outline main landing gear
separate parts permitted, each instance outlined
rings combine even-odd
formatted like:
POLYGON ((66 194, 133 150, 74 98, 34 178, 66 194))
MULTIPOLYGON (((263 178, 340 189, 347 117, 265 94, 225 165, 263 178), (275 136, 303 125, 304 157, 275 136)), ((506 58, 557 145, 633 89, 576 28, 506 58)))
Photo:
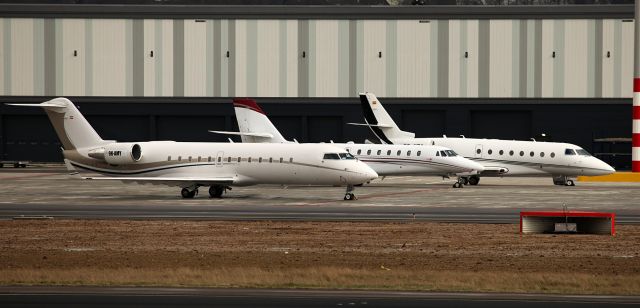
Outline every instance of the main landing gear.
POLYGON ((187 188, 183 188, 181 191, 181 194, 183 198, 187 199, 191 199, 195 197, 198 193, 198 188, 196 187, 191 189, 187 188))
MULTIPOLYGON (((212 185, 209 189, 209 194, 211 198, 221 198, 223 194, 227 190, 231 190, 231 187, 223 185, 212 185)), ((191 199, 198 195, 198 187, 200 186, 192 186, 190 187, 186 187, 181 190, 181 196, 186 199, 191 199)))
POLYGON ((226 192, 227 188, 229 190, 233 189, 232 188, 228 186, 218 185, 211 185, 209 189, 209 194, 211 198, 222 198, 222 194, 226 192))
POLYGON ((480 178, 476 175, 472 175, 474 176, 464 177, 459 177, 457 182, 453 183, 453 188, 463 188, 465 184, 466 185, 478 185, 480 178))
POLYGON ((355 188, 354 189, 354 185, 347 185, 346 194, 345 192, 344 200, 348 201, 355 200, 357 199, 354 193, 353 192, 355 188))

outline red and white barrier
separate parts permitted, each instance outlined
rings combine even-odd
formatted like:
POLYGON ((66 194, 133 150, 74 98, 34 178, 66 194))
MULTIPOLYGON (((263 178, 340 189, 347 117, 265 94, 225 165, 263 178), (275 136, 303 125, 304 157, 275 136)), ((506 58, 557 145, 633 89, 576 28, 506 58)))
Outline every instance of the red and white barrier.
POLYGON ((635 30, 634 39, 634 68, 633 97, 632 122, 633 120, 632 129, 632 172, 640 172, 640 1, 635 1, 635 17, 634 26, 635 30))

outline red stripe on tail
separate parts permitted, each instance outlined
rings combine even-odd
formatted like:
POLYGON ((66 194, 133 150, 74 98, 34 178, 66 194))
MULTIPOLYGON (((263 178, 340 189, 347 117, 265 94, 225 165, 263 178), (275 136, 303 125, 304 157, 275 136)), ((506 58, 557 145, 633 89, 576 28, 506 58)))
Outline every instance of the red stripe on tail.
POLYGON ((256 102, 255 100, 247 98, 235 98, 237 99, 233 99, 233 102, 234 106, 248 108, 262 114, 266 114, 263 111, 256 102))

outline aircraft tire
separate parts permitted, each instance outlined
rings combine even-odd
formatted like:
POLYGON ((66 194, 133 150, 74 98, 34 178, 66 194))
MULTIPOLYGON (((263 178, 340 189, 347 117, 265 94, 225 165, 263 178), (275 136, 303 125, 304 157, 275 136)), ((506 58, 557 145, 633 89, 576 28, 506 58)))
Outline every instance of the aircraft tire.
POLYGON ((468 181, 470 185, 478 185, 480 178, 476 176, 472 176, 468 178, 468 181))
POLYGON ((185 188, 184 187, 181 191, 181 196, 186 199, 190 199, 195 197, 196 193, 196 190, 190 191, 189 189, 185 188))
POLYGON ((346 201, 350 201, 355 200, 355 195, 352 193, 347 193, 346 195, 345 193, 344 200, 346 201))
POLYGON ((223 186, 219 185, 211 185, 209 189, 209 193, 211 198, 221 198, 224 191, 224 190, 223 186))
POLYGON ((567 180, 565 185, 568 186, 575 186, 575 185, 574 181, 569 179, 570 180, 567 180))

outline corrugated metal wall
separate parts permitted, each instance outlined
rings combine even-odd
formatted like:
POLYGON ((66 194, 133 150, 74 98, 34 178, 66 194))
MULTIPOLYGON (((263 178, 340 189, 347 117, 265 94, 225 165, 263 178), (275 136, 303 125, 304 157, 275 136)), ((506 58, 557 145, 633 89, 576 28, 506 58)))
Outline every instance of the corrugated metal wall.
POLYGON ((633 23, 620 19, 476 20, 319 20, 256 19, 244 20, 40 19, 2 18, 0 22, 0 95, 67 96, 174 96, 351 97, 362 91, 373 92, 382 97, 430 97, 563 98, 632 97, 633 23))

